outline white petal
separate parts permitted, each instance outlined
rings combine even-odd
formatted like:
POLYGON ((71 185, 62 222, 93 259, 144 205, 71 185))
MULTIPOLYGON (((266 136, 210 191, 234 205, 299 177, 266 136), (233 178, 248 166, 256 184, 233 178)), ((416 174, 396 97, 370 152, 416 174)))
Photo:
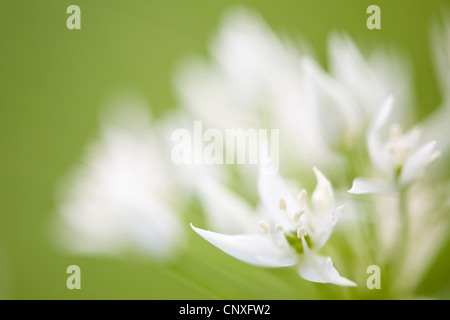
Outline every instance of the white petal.
POLYGON ((421 175, 426 167, 430 162, 434 160, 438 153, 435 153, 436 141, 430 141, 410 156, 409 156, 404 165, 402 169, 400 177, 400 181, 401 185, 406 185, 412 182, 421 175))
POLYGON ((419 142, 422 134, 422 130, 421 128, 417 126, 418 127, 413 128, 406 133, 404 135, 405 143, 409 146, 414 150, 419 146, 419 142))
POLYGON ((384 90, 380 84, 385 85, 379 81, 380 76, 378 73, 361 53, 352 39, 346 34, 332 33, 329 39, 329 50, 328 50, 330 65, 330 73, 335 78, 351 92, 353 93, 359 104, 364 112, 369 115, 377 106, 373 103, 378 103, 380 99, 377 99, 384 90))
POLYGON ((177 194, 174 182, 166 166, 167 160, 163 155, 155 131, 151 126, 145 105, 139 99, 118 96, 102 112, 101 139, 89 145, 83 163, 61 187, 59 211, 67 228, 63 228, 63 240, 73 249, 81 252, 115 254, 124 250, 137 249, 155 258, 167 258, 175 252, 184 234, 179 214, 168 204, 173 194, 177 194))
POLYGON ((198 188, 200 199, 206 212, 209 225, 215 230, 222 233, 231 234, 247 233, 257 230, 257 216, 247 202, 227 188, 216 179, 209 176, 202 176, 198 181, 198 188))
POLYGON ((129 240, 135 242, 145 253, 150 254, 156 258, 167 258, 174 254, 178 248, 184 235, 184 230, 182 227, 181 221, 177 215, 170 207, 156 199, 149 197, 148 200, 137 201, 122 209, 122 215, 129 215, 121 226, 129 232, 128 236, 129 240))
POLYGON ((356 283, 346 278, 340 276, 338 272, 333 266, 331 258, 318 255, 314 253, 309 252, 309 253, 304 255, 304 256, 299 263, 299 267, 298 271, 300 276, 305 279, 309 281, 321 283, 330 283, 342 286, 356 286, 356 283))
POLYGON ((392 111, 394 101, 394 97, 391 95, 385 99, 380 109, 380 111, 372 124, 372 128, 375 130, 378 130, 382 128, 386 122, 392 111))
POLYGON ((317 184, 312 196, 313 211, 318 214, 329 213, 334 207, 335 203, 333 190, 331 184, 327 178, 315 167, 313 169, 317 180, 317 184))
POLYGON ((376 50, 367 56, 362 54, 350 36, 346 34, 331 33, 329 44, 329 68, 331 75, 351 93, 361 110, 369 117, 378 112, 380 105, 387 95, 392 93, 399 102, 398 107, 408 105, 407 103, 410 99, 410 79, 408 69, 404 62, 403 58, 393 52, 387 52, 383 50, 376 50))
POLYGON ((326 73, 313 59, 308 57, 301 60, 301 64, 310 78, 313 95, 314 108, 318 113, 320 128, 322 133, 329 145, 336 146, 345 137, 352 137, 356 132, 359 127, 361 118, 360 109, 352 97, 342 85, 331 76, 326 73))
POLYGON ((362 178, 355 178, 352 187, 348 192, 352 194, 391 194, 395 193, 395 188, 389 185, 384 184, 378 181, 372 179, 362 178))
POLYGON ((289 229, 291 228, 295 228, 295 224, 293 227, 293 220, 289 218, 288 213, 293 215, 301 209, 300 204, 297 200, 292 191, 286 184, 282 177, 279 174, 269 175, 259 174, 258 189, 260 198, 266 209, 272 218, 274 224, 280 224, 289 229), (284 205, 280 204, 284 201, 284 205))
POLYGON ((447 103, 450 102, 450 93, 448 89, 450 86, 450 15, 448 11, 443 12, 440 19, 436 19, 433 22, 431 37, 432 41, 435 67, 438 77, 438 84, 443 95, 444 99, 447 103))
POLYGON ((346 206, 345 204, 340 206, 329 212, 329 214, 321 216, 312 214, 306 214, 304 215, 308 222, 305 224, 309 227, 311 239, 312 239, 315 246, 314 249, 318 250, 323 247, 328 240, 331 235, 333 231, 335 226, 340 218, 344 209, 346 206))
POLYGON ((389 174, 391 167, 389 159, 387 156, 382 139, 381 141, 380 131, 385 124, 388 118, 392 111, 394 99, 390 95, 384 102, 381 107, 381 109, 377 116, 374 120, 370 127, 367 137, 367 141, 369 154, 372 162, 379 172, 385 174, 389 174))
POLYGON ((229 235, 217 233, 197 228, 191 224, 191 227, 201 236, 212 244, 226 253, 240 260, 253 265, 265 267, 282 267, 291 266, 297 263, 297 256, 290 247, 277 244, 269 235, 257 234, 229 235))

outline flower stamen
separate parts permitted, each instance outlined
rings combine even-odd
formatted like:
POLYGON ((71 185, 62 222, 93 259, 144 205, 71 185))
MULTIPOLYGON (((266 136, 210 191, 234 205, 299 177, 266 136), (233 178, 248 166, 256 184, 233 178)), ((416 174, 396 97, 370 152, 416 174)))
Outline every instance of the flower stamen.
POLYGON ((258 227, 266 234, 268 234, 270 232, 270 228, 269 223, 268 225, 265 221, 261 220, 258 223, 258 227))
POLYGON ((304 189, 302 189, 299 194, 298 197, 299 200, 302 206, 306 206, 307 198, 307 191, 304 189))
POLYGON ((293 219, 295 223, 298 223, 300 219, 300 218, 303 214, 305 211, 304 207, 303 209, 302 207, 299 211, 294 214, 293 219))
POLYGON ((300 226, 299 228, 298 226, 297 233, 297 237, 300 238, 303 236, 303 237, 307 235, 307 232, 305 227, 304 226, 300 226))
POLYGON ((281 199, 280 197, 279 206, 280 210, 284 211, 285 213, 287 209, 285 198, 284 200, 283 196, 281 199))

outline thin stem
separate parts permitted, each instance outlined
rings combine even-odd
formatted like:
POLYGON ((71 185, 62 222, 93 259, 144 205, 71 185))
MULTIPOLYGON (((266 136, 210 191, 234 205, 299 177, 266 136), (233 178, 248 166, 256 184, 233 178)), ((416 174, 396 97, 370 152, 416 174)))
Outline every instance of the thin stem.
POLYGON ((409 235, 409 219, 408 215, 407 192, 407 188, 399 188, 398 197, 398 210, 400 222, 400 229, 398 233, 397 244, 396 250, 394 252, 393 262, 394 272, 391 276, 395 277, 391 280, 396 282, 395 289, 397 296, 402 296, 406 294, 404 285, 402 276, 402 272, 407 254, 409 235))
POLYGON ((399 242, 399 247, 402 251, 404 254, 407 248, 409 223, 407 200, 407 193, 405 189, 401 189, 399 193, 399 209, 401 225, 401 238, 399 242))
MULTIPOLYGON (((375 222, 375 213, 370 209, 371 203, 368 197, 361 201, 357 201, 357 206, 361 213, 357 220, 358 228, 363 241, 364 241, 367 248, 368 257, 372 262, 377 258, 375 253, 378 245, 377 241, 376 232, 374 224, 375 222)), ((354 178, 366 175, 364 163, 365 164, 369 161, 368 156, 365 152, 361 152, 365 149, 366 140, 363 137, 352 146, 347 146, 343 148, 346 161, 346 181, 348 181, 347 187, 350 188, 354 178)))

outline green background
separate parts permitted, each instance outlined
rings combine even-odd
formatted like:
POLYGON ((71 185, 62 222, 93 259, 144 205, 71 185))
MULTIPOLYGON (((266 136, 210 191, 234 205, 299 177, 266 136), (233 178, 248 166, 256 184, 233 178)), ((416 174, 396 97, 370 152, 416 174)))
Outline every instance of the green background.
MULTIPOLYGON (((120 1, 116 0, 76 1, 41 1, 1 0, 0 6, 0 298, 17 299, 270 299, 379 297, 379 293, 362 288, 352 289, 313 284, 293 276, 295 269, 267 270, 245 265, 214 248, 189 231, 189 247, 171 264, 160 264, 144 258, 134 256, 115 258, 76 256, 58 251, 49 234, 49 222, 55 214, 55 193, 58 183, 81 158, 85 147, 98 132, 98 111, 107 97, 118 90, 132 90, 141 94, 148 100, 157 115, 178 105, 172 82, 177 66, 189 56, 200 55, 207 57, 209 41, 216 33, 225 10, 238 3, 259 12, 274 31, 304 38, 314 50, 320 62, 326 67, 326 39, 332 30, 346 30, 363 49, 378 46, 396 48, 408 57, 413 68, 416 108, 423 117, 439 104, 441 98, 435 78, 430 49, 429 34, 432 19, 448 1, 398 0, 394 1, 330 0, 235 1, 203 0, 120 1), (72 264, 78 264, 82 271, 82 290, 66 289, 66 267, 72 264), (369 30, 366 26, 366 9, 372 3, 381 7, 382 30, 369 30), (75 4, 81 7, 81 30, 67 30, 67 6, 75 4)), ((442 299, 450 297, 449 261, 446 256, 450 249, 447 245, 417 294, 434 294, 442 299)))

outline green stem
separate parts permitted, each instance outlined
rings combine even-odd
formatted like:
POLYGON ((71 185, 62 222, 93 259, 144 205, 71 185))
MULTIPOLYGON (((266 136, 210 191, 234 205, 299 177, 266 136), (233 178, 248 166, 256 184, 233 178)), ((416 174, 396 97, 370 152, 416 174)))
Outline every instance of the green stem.
POLYGON ((407 199, 407 194, 405 189, 401 189, 399 195, 399 209, 401 225, 401 238, 399 243, 399 247, 402 251, 404 254, 407 248, 408 238, 408 233, 409 225, 407 199))
POLYGON ((390 280, 397 282, 396 289, 394 295, 398 297, 406 296, 405 288, 401 283, 404 279, 400 276, 402 272, 407 254, 409 235, 409 219, 408 215, 407 194, 407 188, 399 188, 398 199, 398 207, 400 222, 400 229, 398 235, 397 243, 397 247, 394 252, 393 263, 394 271, 392 275, 394 277, 390 280))
MULTIPOLYGON (((376 258, 376 252, 378 244, 376 241, 376 232, 374 224, 374 213, 371 209, 372 204, 370 198, 366 196, 366 198, 362 201, 358 201, 358 209, 365 216, 357 221, 361 237, 368 249, 367 252, 369 260, 373 262, 376 258)), ((355 178, 359 176, 366 176, 364 163, 365 164, 370 161, 367 154, 361 151, 365 149, 365 137, 362 140, 358 141, 351 147, 345 147, 343 153, 345 156, 347 166, 346 169, 346 179, 349 183, 347 187, 350 188, 355 178)))

